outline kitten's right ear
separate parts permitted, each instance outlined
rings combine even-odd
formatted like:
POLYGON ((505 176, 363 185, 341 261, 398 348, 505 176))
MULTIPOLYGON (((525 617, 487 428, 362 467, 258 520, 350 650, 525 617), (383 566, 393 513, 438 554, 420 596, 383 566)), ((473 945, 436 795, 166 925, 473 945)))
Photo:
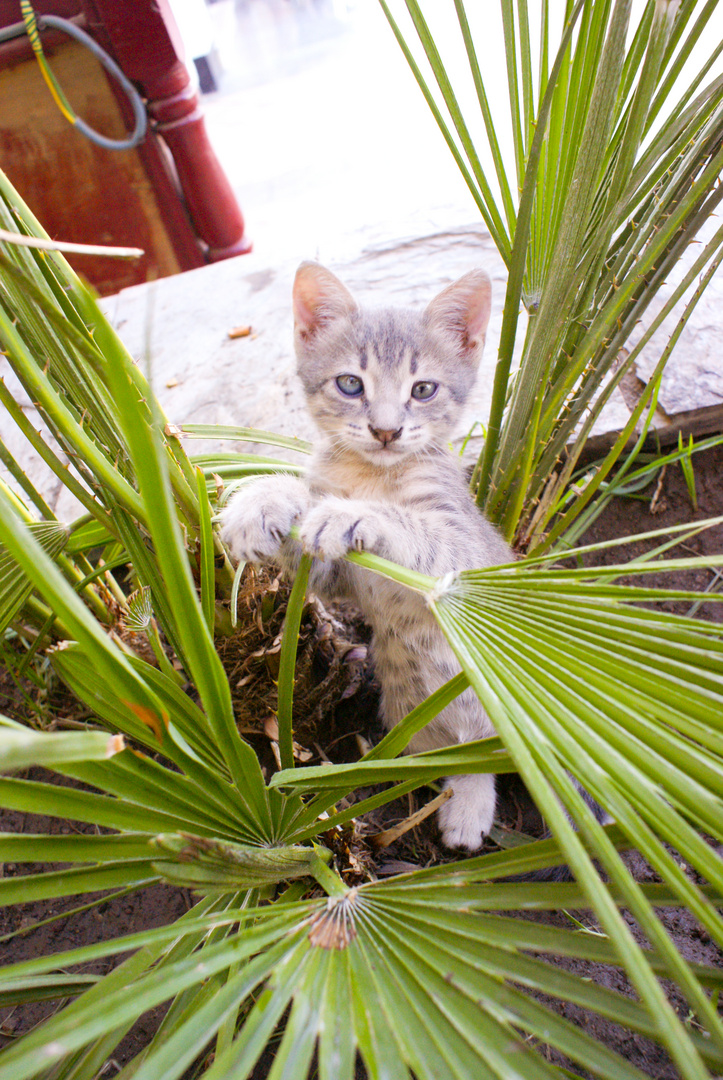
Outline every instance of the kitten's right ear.
POLYGON ((312 262, 303 262, 297 271, 292 291, 295 331, 303 339, 309 339, 331 321, 341 316, 350 314, 358 309, 356 303, 346 287, 329 271, 322 266, 312 262))

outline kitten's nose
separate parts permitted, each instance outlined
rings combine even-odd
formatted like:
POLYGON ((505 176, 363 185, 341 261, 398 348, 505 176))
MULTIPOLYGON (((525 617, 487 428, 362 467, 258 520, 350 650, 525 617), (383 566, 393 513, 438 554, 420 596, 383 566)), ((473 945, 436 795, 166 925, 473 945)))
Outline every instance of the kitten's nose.
POLYGON ((386 447, 390 443, 400 438, 402 431, 402 427, 396 430, 376 429, 370 423, 369 429, 373 436, 386 447))

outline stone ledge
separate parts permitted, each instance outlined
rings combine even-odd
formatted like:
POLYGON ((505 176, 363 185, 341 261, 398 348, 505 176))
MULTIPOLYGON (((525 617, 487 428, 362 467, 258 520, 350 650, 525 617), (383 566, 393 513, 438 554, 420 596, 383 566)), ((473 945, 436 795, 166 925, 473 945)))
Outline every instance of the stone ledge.
MULTIPOLYGON (((180 426, 191 423, 256 427, 308 439, 315 435, 296 375, 292 349, 291 288, 297 261, 271 266, 257 252, 129 289, 101 302, 128 349, 145 369, 170 423, 180 426), (228 333, 240 325, 251 326, 251 334, 233 339, 228 333), (147 339, 150 343, 151 361, 146 360, 147 339)), ((488 416, 507 272, 487 232, 478 224, 376 243, 363 249, 357 257, 329 264, 361 302, 373 305, 425 306, 441 288, 478 265, 487 269, 493 281, 493 312, 479 378, 460 435, 488 416)), ((720 348, 719 313, 723 308, 723 275, 713 279, 676 346, 661 383, 654 429, 665 444, 677 440, 678 431, 696 436, 723 430, 723 359, 720 348)), ((615 390, 594 431, 589 450, 608 448, 628 421, 636 384, 643 387, 679 314, 674 314, 645 348, 624 388, 615 390)), ((29 450, 9 419, 2 424, 3 437, 60 518, 76 516, 77 506, 29 450)), ((191 452, 203 452, 219 445, 195 440, 188 445, 191 452)), ((481 439, 480 428, 467 447, 469 457, 477 455, 481 439)), ((33 420, 31 402, 24 403, 33 420)))

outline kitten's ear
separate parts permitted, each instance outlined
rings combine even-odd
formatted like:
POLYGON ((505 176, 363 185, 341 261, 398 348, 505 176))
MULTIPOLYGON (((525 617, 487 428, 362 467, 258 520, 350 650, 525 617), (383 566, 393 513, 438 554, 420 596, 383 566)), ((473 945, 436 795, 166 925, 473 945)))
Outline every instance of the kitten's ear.
POLYGON ((491 309, 491 282, 488 274, 482 270, 476 270, 468 273, 438 294, 427 307, 425 317, 430 324, 452 335, 457 341, 461 354, 468 355, 476 352, 483 346, 491 309))
POLYGON ((320 265, 312 262, 303 262, 297 271, 292 291, 295 331, 304 339, 311 338, 320 329, 334 319, 351 313, 356 310, 357 306, 352 296, 343 284, 329 271, 320 265))

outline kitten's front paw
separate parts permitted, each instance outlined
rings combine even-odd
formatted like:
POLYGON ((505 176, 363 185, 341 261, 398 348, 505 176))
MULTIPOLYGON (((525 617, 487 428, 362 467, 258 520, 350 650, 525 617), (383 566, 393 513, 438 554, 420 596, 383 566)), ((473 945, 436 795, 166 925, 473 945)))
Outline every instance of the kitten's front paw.
POLYGON ((438 820, 444 844, 451 848, 462 848, 473 851, 481 847, 483 838, 492 827, 496 803, 495 782, 494 775, 487 774, 453 776, 445 780, 444 787, 453 789, 453 796, 438 810, 438 820))
POLYGON ((309 499, 307 488, 295 477, 275 475, 256 480, 243 487, 236 493, 220 516, 222 538, 238 561, 258 562, 275 557, 293 525, 302 517, 308 505, 309 499))
POLYGON ((376 511, 363 502, 335 497, 328 497, 311 509, 300 526, 299 534, 303 549, 311 554, 322 558, 339 559, 351 550, 379 552, 385 526, 376 511))

